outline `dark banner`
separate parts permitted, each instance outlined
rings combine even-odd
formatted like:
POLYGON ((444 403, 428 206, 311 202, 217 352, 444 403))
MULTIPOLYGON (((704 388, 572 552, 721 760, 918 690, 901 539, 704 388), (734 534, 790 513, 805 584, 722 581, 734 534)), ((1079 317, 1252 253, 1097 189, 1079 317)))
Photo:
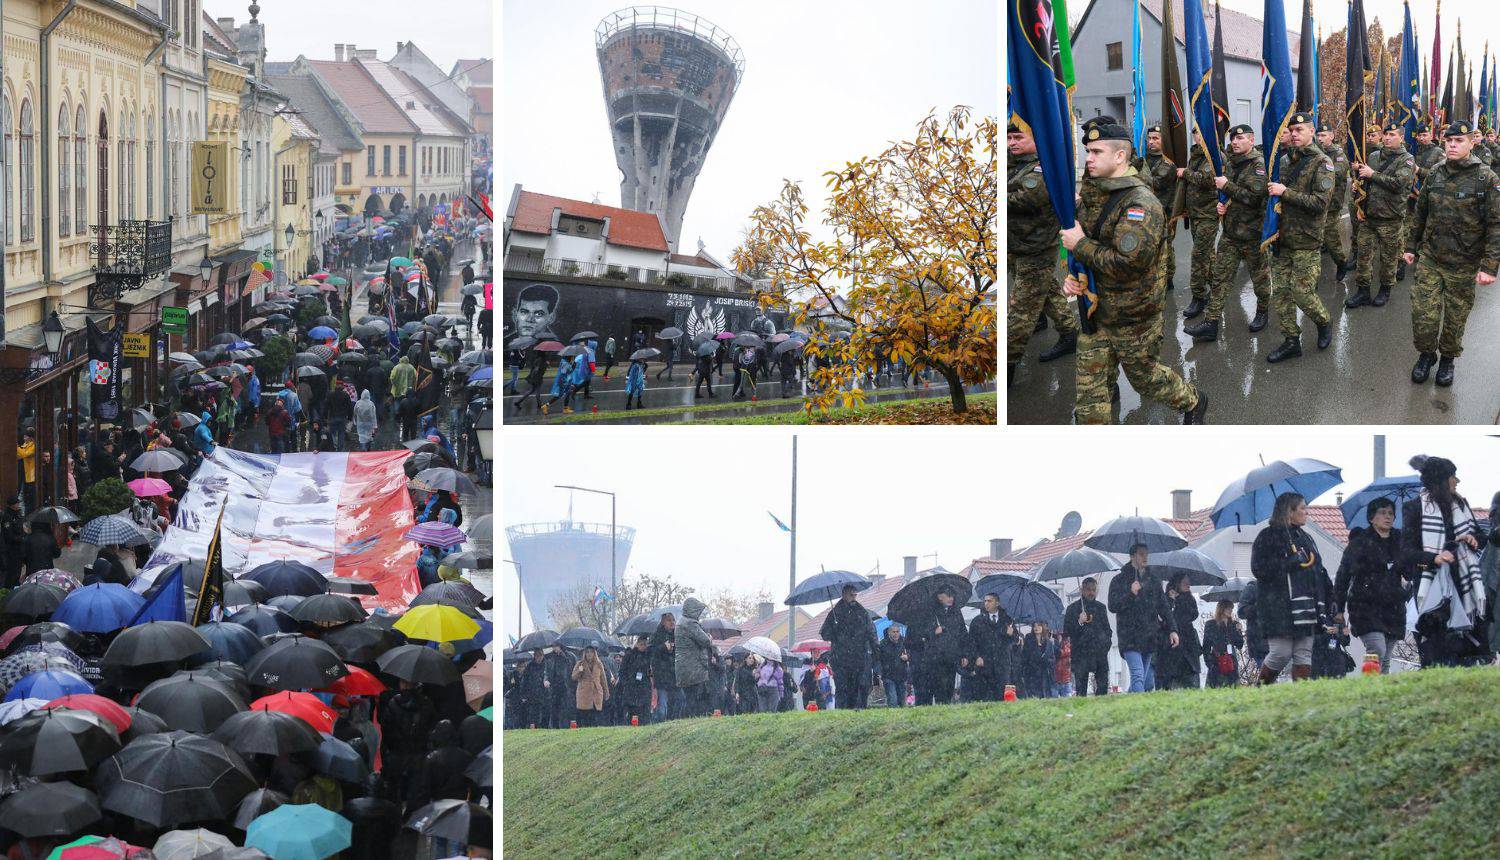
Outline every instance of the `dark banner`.
POLYGON ((92 320, 87 320, 89 351, 88 371, 91 387, 92 417, 102 421, 115 421, 119 416, 121 391, 120 378, 123 361, 122 346, 124 327, 123 321, 111 330, 100 330, 92 320))
POLYGON ((687 350, 696 335, 751 331, 766 338, 786 329, 786 313, 762 310, 755 299, 745 294, 717 294, 566 283, 511 277, 503 283, 503 339, 551 334, 565 343, 580 331, 597 331, 601 348, 609 336, 616 338, 619 355, 627 355, 637 332, 647 344, 661 349, 666 345, 653 339, 662 328, 675 327, 682 329, 685 337, 678 339, 679 350, 687 350))

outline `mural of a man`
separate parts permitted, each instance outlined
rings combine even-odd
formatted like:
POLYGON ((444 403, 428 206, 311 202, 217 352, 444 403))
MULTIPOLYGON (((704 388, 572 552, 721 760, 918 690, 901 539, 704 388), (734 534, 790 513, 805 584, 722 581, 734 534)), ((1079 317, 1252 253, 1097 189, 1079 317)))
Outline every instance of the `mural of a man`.
POLYGON ((557 315, 560 297, 556 288, 550 284, 534 283, 522 289, 517 296, 512 312, 512 321, 516 335, 534 337, 541 333, 550 332, 557 315))
POLYGON ((768 338, 776 334, 777 332, 775 323, 765 314, 763 310, 758 310, 756 316, 750 324, 750 331, 758 335, 763 338, 768 338))

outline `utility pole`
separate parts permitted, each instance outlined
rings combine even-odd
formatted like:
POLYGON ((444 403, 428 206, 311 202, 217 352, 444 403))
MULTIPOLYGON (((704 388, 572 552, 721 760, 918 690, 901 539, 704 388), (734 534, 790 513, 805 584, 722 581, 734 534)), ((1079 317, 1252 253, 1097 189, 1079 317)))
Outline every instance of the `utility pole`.
POLYGON ((1386 463, 1386 436, 1378 434, 1373 436, 1373 478, 1377 480, 1385 477, 1386 463))
MULTIPOLYGON (((797 526, 797 436, 793 435, 792 450, 791 491, 791 520, 789 566, 789 594, 795 589, 796 581, 796 548, 797 526)), ((795 615, 796 607, 788 606, 788 621, 787 650, 795 646, 795 615)))

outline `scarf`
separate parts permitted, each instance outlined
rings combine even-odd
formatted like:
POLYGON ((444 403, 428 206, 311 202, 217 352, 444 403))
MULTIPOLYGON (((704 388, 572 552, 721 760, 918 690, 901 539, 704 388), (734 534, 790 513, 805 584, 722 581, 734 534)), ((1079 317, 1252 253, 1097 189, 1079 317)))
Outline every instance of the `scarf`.
POLYGON ((1486 600, 1479 573, 1479 557, 1462 539, 1466 535, 1479 536, 1473 513, 1466 501, 1456 497, 1449 510, 1454 540, 1450 547, 1447 540, 1444 516, 1437 502, 1424 490, 1421 497, 1423 551, 1436 554, 1450 548, 1455 558, 1454 563, 1437 565, 1420 572, 1416 592, 1417 610, 1420 615, 1439 608, 1446 602, 1448 606, 1447 626, 1454 630, 1467 630, 1473 627, 1475 619, 1485 612, 1486 600))
POLYGON ((1291 559, 1287 562, 1287 576, 1291 621, 1300 636, 1316 634, 1320 611, 1317 589, 1318 579, 1322 574, 1322 567, 1316 552, 1316 545, 1300 527, 1288 526, 1291 559), (1308 555, 1309 561, 1302 563, 1296 561, 1295 556, 1299 547, 1308 555), (1295 575, 1294 569, 1300 568, 1295 575))

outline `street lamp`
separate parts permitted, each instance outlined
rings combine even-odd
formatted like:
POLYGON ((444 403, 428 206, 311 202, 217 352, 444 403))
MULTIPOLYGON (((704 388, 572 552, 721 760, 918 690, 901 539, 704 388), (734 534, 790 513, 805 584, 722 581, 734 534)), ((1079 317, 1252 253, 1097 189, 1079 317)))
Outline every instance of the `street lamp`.
POLYGON ((475 422, 475 430, 481 459, 488 461, 493 461, 493 409, 486 409, 475 422))
POLYGON ((211 276, 214 265, 206 250, 204 256, 199 265, 205 285, 211 276))
POLYGON ((60 352, 65 331, 57 311, 53 310, 43 324, 43 334, 46 351, 55 364, 60 352))
POLYGON ((611 584, 608 623, 610 628, 609 632, 612 636, 615 623, 614 614, 616 601, 616 497, 613 492, 570 485, 553 485, 557 488, 606 495, 611 498, 611 535, 610 580, 611 584))
POLYGON ((294 241, 296 236, 296 231, 292 225, 288 223, 284 232, 288 249, 290 248, 294 241))

